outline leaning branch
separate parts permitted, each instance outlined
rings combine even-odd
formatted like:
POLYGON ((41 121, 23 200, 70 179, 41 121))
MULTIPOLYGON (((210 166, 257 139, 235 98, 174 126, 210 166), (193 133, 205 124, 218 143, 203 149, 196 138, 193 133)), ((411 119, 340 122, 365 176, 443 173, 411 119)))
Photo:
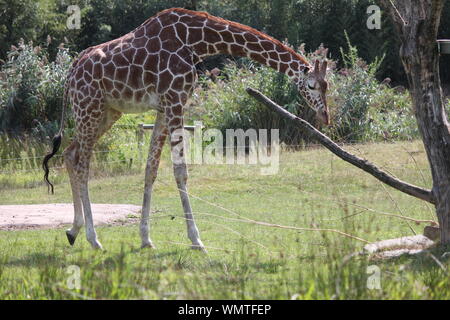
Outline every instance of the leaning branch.
POLYGON ((351 154, 344 150, 324 134, 319 131, 306 121, 292 114, 275 103, 258 91, 251 88, 247 88, 247 92, 253 97, 285 118, 289 119, 298 127, 307 131, 314 138, 325 147, 340 158, 367 172, 379 180, 396 189, 414 197, 421 199, 430 203, 434 204, 435 202, 431 191, 402 181, 383 171, 368 161, 351 154))

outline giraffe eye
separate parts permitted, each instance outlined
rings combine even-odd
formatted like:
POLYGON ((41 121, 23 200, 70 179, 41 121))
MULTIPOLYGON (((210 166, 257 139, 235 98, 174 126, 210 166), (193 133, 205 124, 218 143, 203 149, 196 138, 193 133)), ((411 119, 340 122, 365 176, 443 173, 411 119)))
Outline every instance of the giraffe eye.
POLYGON ((307 85, 310 90, 314 90, 315 88, 315 86, 314 86, 309 83, 307 85))

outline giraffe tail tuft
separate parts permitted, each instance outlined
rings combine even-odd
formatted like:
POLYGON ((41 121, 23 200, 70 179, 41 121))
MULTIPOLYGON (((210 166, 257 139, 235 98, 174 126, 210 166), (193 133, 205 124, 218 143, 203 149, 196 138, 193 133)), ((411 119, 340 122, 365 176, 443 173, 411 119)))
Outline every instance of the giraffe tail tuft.
POLYGON ((45 156, 42 166, 45 173, 44 174, 44 179, 46 182, 48 186, 49 193, 51 189, 51 194, 54 194, 54 187, 52 183, 50 182, 48 178, 49 174, 48 162, 58 151, 61 145, 62 137, 62 133, 60 133, 54 137, 52 141, 53 148, 51 152, 45 156))

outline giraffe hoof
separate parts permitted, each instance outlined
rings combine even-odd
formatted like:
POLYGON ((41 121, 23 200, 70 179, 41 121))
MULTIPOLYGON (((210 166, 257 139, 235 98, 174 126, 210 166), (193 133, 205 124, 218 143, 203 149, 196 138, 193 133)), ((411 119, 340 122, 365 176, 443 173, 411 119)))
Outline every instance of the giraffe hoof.
POLYGON ((70 234, 69 231, 66 231, 66 235, 70 245, 73 246, 75 242, 76 238, 76 237, 70 234))
POLYGON ((191 249, 195 250, 199 250, 205 253, 209 253, 208 252, 201 241, 199 240, 198 239, 197 243, 192 244, 191 249))
POLYGON ((141 245, 141 249, 147 248, 156 249, 156 247, 153 243, 149 242, 150 243, 144 243, 141 245))
POLYGON ((100 242, 96 241, 95 241, 91 242, 91 244, 92 248, 96 250, 103 251, 103 247, 100 242))

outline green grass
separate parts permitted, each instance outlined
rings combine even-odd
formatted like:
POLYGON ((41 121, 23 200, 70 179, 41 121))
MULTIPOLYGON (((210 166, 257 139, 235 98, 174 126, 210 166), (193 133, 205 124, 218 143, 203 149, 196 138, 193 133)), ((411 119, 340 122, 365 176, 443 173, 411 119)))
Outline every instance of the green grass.
MULTIPOLYGON (((332 233, 278 229, 246 223, 245 218, 289 226, 338 229, 367 240, 372 241, 410 235, 422 232, 424 225, 409 225, 404 220, 378 215, 361 207, 422 219, 435 219, 433 208, 422 202, 380 184, 377 180, 337 158, 322 148, 303 151, 281 153, 279 174, 268 176, 260 175, 258 166, 190 166, 189 190, 194 196, 191 200, 203 241, 210 252, 206 255, 189 249, 184 219, 167 152, 165 151, 153 196, 151 234, 156 250, 141 250, 137 225, 98 227, 97 232, 106 252, 92 251, 82 232, 74 247, 69 247, 63 229, 23 231, 0 231, 0 298, 5 299, 115 299, 178 299, 338 299, 450 299, 449 259, 441 257, 446 248, 432 249, 431 254, 442 262, 447 271, 437 264, 429 254, 403 257, 387 261, 373 261, 362 255, 342 264, 344 256, 362 249, 364 243, 332 233), (367 266, 377 265, 381 272, 381 290, 367 289, 367 266), (79 266, 81 274, 81 289, 69 289, 71 275, 68 266, 79 266)), ((430 187, 431 179, 421 141, 345 146, 348 150, 369 159, 398 177, 414 184, 430 187)), ((142 201, 144 169, 135 168, 132 175, 96 174, 90 182, 91 201, 97 203, 127 203, 140 205, 142 201)), ((51 196, 40 182, 41 173, 35 174, 36 183, 21 187, 21 183, 0 187, 0 204, 26 204, 72 202, 66 174, 63 170, 53 174, 56 194, 51 196)))

